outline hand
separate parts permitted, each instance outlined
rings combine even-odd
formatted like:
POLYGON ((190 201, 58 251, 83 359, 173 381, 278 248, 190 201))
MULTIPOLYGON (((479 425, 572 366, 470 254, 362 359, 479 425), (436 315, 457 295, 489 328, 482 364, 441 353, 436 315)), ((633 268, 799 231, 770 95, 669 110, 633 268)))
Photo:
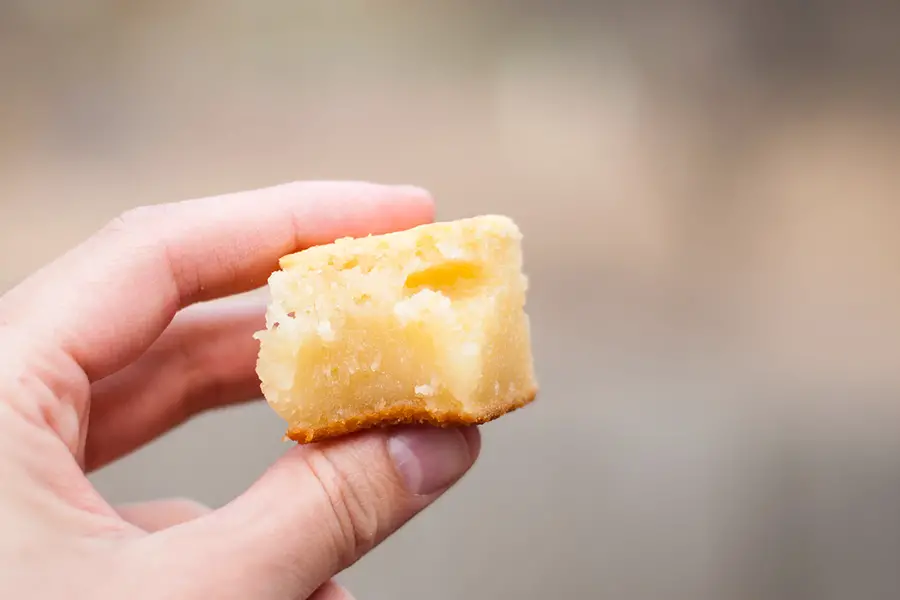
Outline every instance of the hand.
POLYGON ((244 494, 216 512, 187 501, 166 501, 116 508, 107 504, 84 474, 141 446, 200 411, 260 397, 254 369, 257 347, 250 334, 263 326, 261 310, 206 301, 262 286, 283 254, 343 236, 381 233, 421 224, 434 218, 432 200, 421 189, 353 183, 296 183, 264 190, 139 209, 120 216, 94 237, 45 268, 0 299, 0 598, 302 599, 333 600, 351 597, 329 578, 358 559, 442 493, 470 467, 479 452, 479 438, 476 429, 405 428, 372 431, 333 442, 291 448, 244 494))

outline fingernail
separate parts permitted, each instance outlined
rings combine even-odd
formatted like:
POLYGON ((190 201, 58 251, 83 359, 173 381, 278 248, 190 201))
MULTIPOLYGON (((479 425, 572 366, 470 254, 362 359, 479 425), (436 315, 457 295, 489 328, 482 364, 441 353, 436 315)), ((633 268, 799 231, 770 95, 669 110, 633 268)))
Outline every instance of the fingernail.
POLYGON ((403 479, 407 489, 413 494, 428 495, 442 490, 460 478, 472 465, 473 457, 466 439, 459 430, 430 427, 397 430, 388 441, 388 448, 398 472, 403 479))

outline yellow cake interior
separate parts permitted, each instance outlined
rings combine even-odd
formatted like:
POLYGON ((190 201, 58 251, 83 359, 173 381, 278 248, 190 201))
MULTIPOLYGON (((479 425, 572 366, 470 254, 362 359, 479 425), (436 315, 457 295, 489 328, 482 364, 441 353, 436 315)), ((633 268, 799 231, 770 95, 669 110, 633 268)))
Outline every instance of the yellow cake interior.
POLYGON ((457 424, 484 422, 531 401, 536 393, 528 320, 524 308, 528 281, 522 272, 521 233, 512 220, 501 216, 486 216, 433 224, 391 234, 341 240, 284 257, 280 269, 269 278, 271 300, 265 330, 256 334, 261 344, 258 365, 263 393, 273 409, 289 423, 288 436, 299 441, 310 441, 376 425, 406 422, 457 424))

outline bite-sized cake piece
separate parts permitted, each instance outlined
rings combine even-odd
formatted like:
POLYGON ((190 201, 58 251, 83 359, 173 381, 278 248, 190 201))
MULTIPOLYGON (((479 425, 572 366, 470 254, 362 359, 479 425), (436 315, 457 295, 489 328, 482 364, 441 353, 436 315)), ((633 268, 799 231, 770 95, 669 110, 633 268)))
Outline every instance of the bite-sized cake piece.
POLYGON ((272 299, 267 312, 267 329, 255 334, 261 345, 257 369, 265 397, 273 409, 288 422, 287 437, 305 443, 370 427, 403 423, 425 423, 444 426, 484 423, 533 401, 537 390, 525 304, 527 280, 522 271, 521 232, 511 219, 501 216, 483 216, 450 222, 424 225, 406 231, 354 239, 346 238, 284 257, 269 282, 272 299))

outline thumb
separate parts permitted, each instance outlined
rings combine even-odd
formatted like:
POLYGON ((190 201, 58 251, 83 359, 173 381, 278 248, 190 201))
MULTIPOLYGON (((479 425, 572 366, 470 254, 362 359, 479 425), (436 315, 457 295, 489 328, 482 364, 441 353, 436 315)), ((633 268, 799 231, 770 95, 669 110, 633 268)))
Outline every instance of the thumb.
POLYGON ((192 581, 216 598, 304 598, 361 557, 443 493, 473 465, 481 445, 477 429, 422 427, 372 431, 340 440, 293 448, 245 493, 229 505, 209 515, 165 532, 174 544, 176 567, 190 570, 192 581))

